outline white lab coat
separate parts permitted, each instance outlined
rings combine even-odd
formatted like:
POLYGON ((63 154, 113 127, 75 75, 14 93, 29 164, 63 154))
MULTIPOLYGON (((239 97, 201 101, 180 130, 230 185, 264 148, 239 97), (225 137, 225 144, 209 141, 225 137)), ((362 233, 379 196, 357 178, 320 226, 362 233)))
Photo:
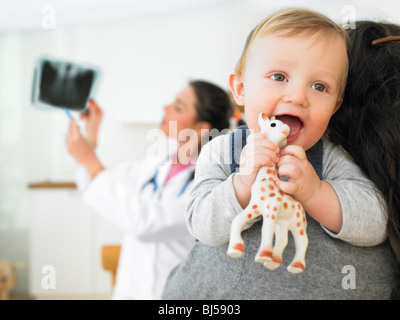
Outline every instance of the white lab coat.
POLYGON ((79 189, 83 191, 83 200, 98 212, 102 214, 125 232, 121 250, 115 288, 113 292, 113 299, 159 299, 170 271, 184 259, 196 241, 188 232, 185 221, 185 207, 193 179, 188 185, 184 193, 178 197, 179 193, 194 171, 194 166, 183 170, 173 177, 164 185, 165 180, 168 175, 171 165, 169 161, 165 164, 165 159, 153 158, 137 163, 125 163, 103 171, 94 180, 90 182, 85 171, 80 168, 76 180, 79 189), (154 192, 154 184, 149 184, 142 190, 144 184, 151 180, 158 169, 156 180, 159 188, 154 192))

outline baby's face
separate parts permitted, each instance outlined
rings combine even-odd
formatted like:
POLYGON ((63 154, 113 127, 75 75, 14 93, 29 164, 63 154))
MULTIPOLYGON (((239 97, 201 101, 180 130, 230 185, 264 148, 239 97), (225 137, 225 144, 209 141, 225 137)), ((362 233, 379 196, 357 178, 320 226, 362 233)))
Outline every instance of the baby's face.
POLYGON ((255 40, 249 51, 246 62, 246 68, 243 76, 235 76, 237 88, 241 93, 238 103, 243 103, 245 107, 246 119, 250 129, 259 132, 258 116, 262 111, 269 117, 274 116, 289 125, 291 131, 288 140, 288 144, 300 145, 306 150, 312 147, 323 135, 328 125, 330 118, 341 104, 339 93, 347 66, 347 56, 345 44, 342 39, 335 35, 322 37, 317 34, 310 36, 282 37, 270 35, 255 40))

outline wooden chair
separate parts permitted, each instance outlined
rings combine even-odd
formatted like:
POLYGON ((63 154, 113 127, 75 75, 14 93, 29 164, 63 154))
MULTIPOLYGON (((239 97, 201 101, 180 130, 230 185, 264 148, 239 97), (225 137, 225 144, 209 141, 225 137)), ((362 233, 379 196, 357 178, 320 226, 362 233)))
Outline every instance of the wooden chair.
POLYGON ((0 261, 0 300, 9 300, 10 298, 10 290, 16 285, 17 281, 16 269, 14 264, 12 262, 8 261, 0 261))
POLYGON ((103 245, 102 248, 101 257, 102 255, 102 265, 104 270, 109 271, 111 272, 112 278, 112 288, 114 288, 115 284, 117 270, 119 258, 120 253, 121 245, 103 245))

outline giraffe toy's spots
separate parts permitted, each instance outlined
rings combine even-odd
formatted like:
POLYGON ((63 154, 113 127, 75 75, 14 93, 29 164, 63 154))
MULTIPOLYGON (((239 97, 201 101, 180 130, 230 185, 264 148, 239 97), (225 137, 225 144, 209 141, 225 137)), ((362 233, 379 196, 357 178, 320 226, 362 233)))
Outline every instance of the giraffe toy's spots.
POLYGON ((273 257, 272 261, 276 263, 280 264, 282 260, 282 257, 273 257))
POLYGON ((230 256, 234 258, 238 258, 242 256, 244 253, 244 244, 242 243, 236 243, 232 248, 232 252, 231 250, 230 256))
POLYGON ((293 273, 299 273, 303 271, 305 267, 305 266, 302 262, 298 261, 291 263, 289 267, 288 268, 289 271, 293 273))
POLYGON ((268 249, 261 251, 260 253, 260 257, 264 257, 271 258, 273 257, 273 251, 271 250, 266 250, 268 249))
POLYGON ((288 204, 289 203, 285 202, 283 204, 284 209, 287 209, 288 208, 288 204))
MULTIPOLYGON (((296 250, 295 256, 287 269, 289 272, 296 273, 302 272, 305 268, 305 256, 308 244, 308 238, 306 232, 307 222, 305 216, 305 212, 301 204, 291 196, 284 193, 278 188, 277 183, 278 179, 276 166, 261 168, 258 173, 252 189, 251 198, 248 207, 235 217, 232 223, 230 240, 227 253, 230 256, 235 258, 240 257, 244 254, 244 242, 241 236, 242 229, 246 223, 255 218, 261 214, 263 219, 261 242, 255 261, 264 264, 268 269, 273 270, 280 266, 282 259, 282 255, 287 243, 287 234, 289 231, 293 234, 296 250), (273 247, 273 240, 275 234, 275 243, 273 247), (275 232, 278 226, 280 232, 275 232), (247 213, 252 210, 254 214, 247 213), (269 193, 265 192, 270 189, 269 193)), ((286 136, 282 134, 283 131, 289 133, 289 128, 279 120, 275 120, 263 119, 261 114, 259 120, 260 127, 269 139, 281 148, 286 144, 286 136), (271 123, 275 123, 275 126, 270 126, 271 123)))

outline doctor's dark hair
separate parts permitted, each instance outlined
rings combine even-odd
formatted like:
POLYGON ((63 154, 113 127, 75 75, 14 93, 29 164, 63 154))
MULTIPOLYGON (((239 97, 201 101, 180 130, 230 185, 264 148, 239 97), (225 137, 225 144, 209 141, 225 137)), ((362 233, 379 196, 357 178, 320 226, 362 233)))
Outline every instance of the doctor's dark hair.
POLYGON ((196 101, 195 105, 196 113, 196 121, 205 121, 210 123, 212 129, 216 129, 220 131, 229 128, 230 122, 230 118, 233 112, 233 107, 229 96, 223 89, 211 83, 204 81, 192 81, 188 83, 194 89, 196 96, 196 101))
MULTIPOLYGON (((369 21, 361 21, 356 23, 356 29, 348 31, 351 41, 351 45, 348 50, 349 62, 349 74, 343 102, 341 106, 331 119, 328 128, 329 136, 333 142, 343 147, 351 156, 367 177, 374 183, 384 199, 384 205, 387 209, 387 236, 396 260, 400 265, 400 40, 390 41, 376 44, 372 44, 373 40, 391 36, 400 36, 400 26, 387 23, 377 23, 369 21)), ((400 280, 399 278, 392 293, 392 298, 400 300, 400 280)))

